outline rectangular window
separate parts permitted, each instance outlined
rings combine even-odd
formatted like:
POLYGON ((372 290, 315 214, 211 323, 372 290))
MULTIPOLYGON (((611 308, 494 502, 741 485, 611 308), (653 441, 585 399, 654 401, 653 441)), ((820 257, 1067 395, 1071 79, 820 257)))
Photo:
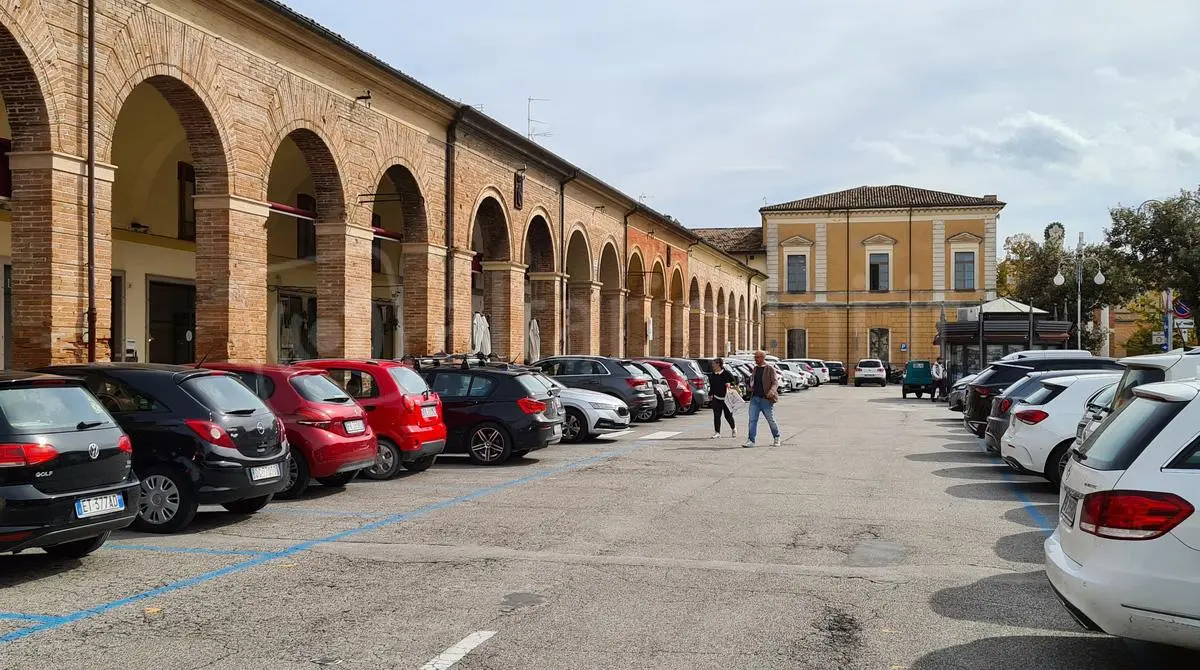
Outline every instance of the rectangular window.
POLYGON ((877 359, 886 362, 890 361, 890 331, 886 328, 871 328, 869 331, 869 357, 877 359))
POLYGON ((787 289, 789 294, 804 293, 807 289, 807 256, 802 254, 789 254, 787 257, 787 289))
POLYGON ((975 290, 975 252, 967 251, 969 252, 954 252, 954 286, 955 290, 975 290))
POLYGON ((178 195, 178 214, 177 237, 182 240, 189 240, 194 241, 196 237, 196 213, 194 199, 196 192, 196 179, 193 166, 184 162, 178 162, 177 167, 178 195))
MULTIPOLYGON (((297 259, 315 260, 316 255, 316 237, 315 224, 312 220, 297 219, 297 259)), ((297 199, 297 208, 310 212, 315 212, 316 208, 315 198, 307 194, 298 194, 297 199)))
POLYGON ((11 140, 4 138, 0 138, 0 197, 12 198, 12 181, 8 153, 12 150, 11 140))
POLYGON ((807 331, 804 329, 788 329, 786 344, 787 358, 792 359, 802 358, 807 356, 807 331))
POLYGON ((885 292, 890 290, 889 264, 890 256, 888 253, 871 253, 869 256, 869 290, 885 292))

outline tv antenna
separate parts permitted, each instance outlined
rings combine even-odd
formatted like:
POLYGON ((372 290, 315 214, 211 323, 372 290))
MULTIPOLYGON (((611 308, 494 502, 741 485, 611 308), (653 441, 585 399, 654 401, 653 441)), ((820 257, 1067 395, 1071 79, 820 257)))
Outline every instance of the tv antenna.
POLYGON ((546 130, 539 129, 549 125, 545 122, 534 118, 534 102, 547 102, 552 100, 548 99, 529 97, 527 100, 527 137, 532 141, 540 137, 551 137, 552 133, 546 130))

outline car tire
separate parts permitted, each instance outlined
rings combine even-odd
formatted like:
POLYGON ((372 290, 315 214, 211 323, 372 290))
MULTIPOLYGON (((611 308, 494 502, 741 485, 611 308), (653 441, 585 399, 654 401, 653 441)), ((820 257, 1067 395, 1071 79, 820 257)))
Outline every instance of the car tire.
POLYGON ((512 450, 511 440, 503 427, 497 424, 488 422, 476 426, 469 435, 467 441, 467 454, 471 461, 478 465, 496 465, 504 462, 510 457, 512 450))
POLYGON ((363 476, 369 479, 380 481, 393 479, 401 472, 402 468, 401 452, 395 444, 386 438, 379 438, 376 462, 370 467, 362 470, 363 476))
POLYGON ((111 535, 107 531, 97 536, 44 547, 44 551, 53 557, 63 559, 75 559, 84 557, 100 548, 111 535))
POLYGON ((191 523, 195 516, 198 508, 198 502, 191 484, 187 477, 177 469, 164 465, 154 465, 136 473, 141 482, 137 516, 131 525, 133 529, 144 532, 164 534, 176 532, 191 523))
POLYGON ((699 411, 701 407, 699 402, 693 398, 688 410, 688 414, 691 415, 695 414, 699 411))
POLYGON ((1070 458, 1070 448, 1075 440, 1068 440, 1059 445, 1052 451, 1047 460, 1043 469, 1043 476, 1049 481, 1057 487, 1061 486, 1062 474, 1070 458))
POLYGON ((587 432, 587 421, 583 414, 578 410, 574 408, 567 408, 562 429, 562 438, 564 442, 571 443, 579 442, 583 440, 587 432))
POLYGON ((356 471, 343 472, 328 476, 316 478, 316 481, 324 486, 335 488, 345 487, 361 471, 355 470, 356 471))
POLYGON ((404 469, 410 472, 422 472, 428 470, 435 462, 437 455, 426 455, 414 460, 403 463, 404 469))
POLYGON ((263 509, 273 498, 272 494, 259 496, 223 503, 222 506, 229 512, 242 515, 252 515, 263 509))
POLYGON ((642 423, 652 422, 658 420, 658 413, 656 407, 650 407, 639 410, 634 419, 642 423))
POLYGON ((287 487, 274 495, 280 499, 293 499, 299 497, 307 488, 310 478, 310 470, 304 456, 293 450, 289 463, 287 476, 289 481, 287 487))
POLYGON ((857 387, 861 387, 861 382, 857 380, 854 382, 854 386, 857 387))
POLYGON ((672 404, 669 411, 664 410, 662 416, 665 418, 671 418, 675 417, 678 413, 678 404, 672 404))

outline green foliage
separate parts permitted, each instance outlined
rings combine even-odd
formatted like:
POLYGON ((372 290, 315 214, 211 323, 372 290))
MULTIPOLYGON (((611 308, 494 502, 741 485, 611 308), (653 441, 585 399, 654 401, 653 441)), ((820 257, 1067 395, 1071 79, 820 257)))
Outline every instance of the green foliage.
POLYGON ((1106 232, 1108 245, 1133 271, 1147 289, 1161 290, 1172 289, 1193 307, 1200 305, 1200 200, 1197 192, 1182 190, 1179 195, 1164 201, 1149 201, 1138 207, 1117 206, 1111 210, 1112 224, 1106 232))

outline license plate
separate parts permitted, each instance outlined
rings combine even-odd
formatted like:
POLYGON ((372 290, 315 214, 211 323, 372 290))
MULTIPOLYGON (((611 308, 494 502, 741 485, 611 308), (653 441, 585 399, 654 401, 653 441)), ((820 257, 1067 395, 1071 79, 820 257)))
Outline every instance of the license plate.
POLYGON ((282 472, 280 464, 275 464, 250 468, 250 476, 253 481, 259 481, 267 479, 276 478, 280 477, 282 472))
POLYGON ((101 496, 76 500, 75 507, 77 518, 88 518, 125 510, 125 503, 122 493, 101 496))
POLYGON ((437 416, 437 406, 422 406, 422 417, 426 419, 435 419, 437 416))
POLYGON ((1080 498, 1079 494, 1064 488, 1060 511, 1060 515, 1064 523, 1068 528, 1073 527, 1080 498))
POLYGON ((349 420, 344 422, 344 428, 347 434, 353 435, 364 432, 365 428, 364 420, 359 419, 354 420, 349 420))

